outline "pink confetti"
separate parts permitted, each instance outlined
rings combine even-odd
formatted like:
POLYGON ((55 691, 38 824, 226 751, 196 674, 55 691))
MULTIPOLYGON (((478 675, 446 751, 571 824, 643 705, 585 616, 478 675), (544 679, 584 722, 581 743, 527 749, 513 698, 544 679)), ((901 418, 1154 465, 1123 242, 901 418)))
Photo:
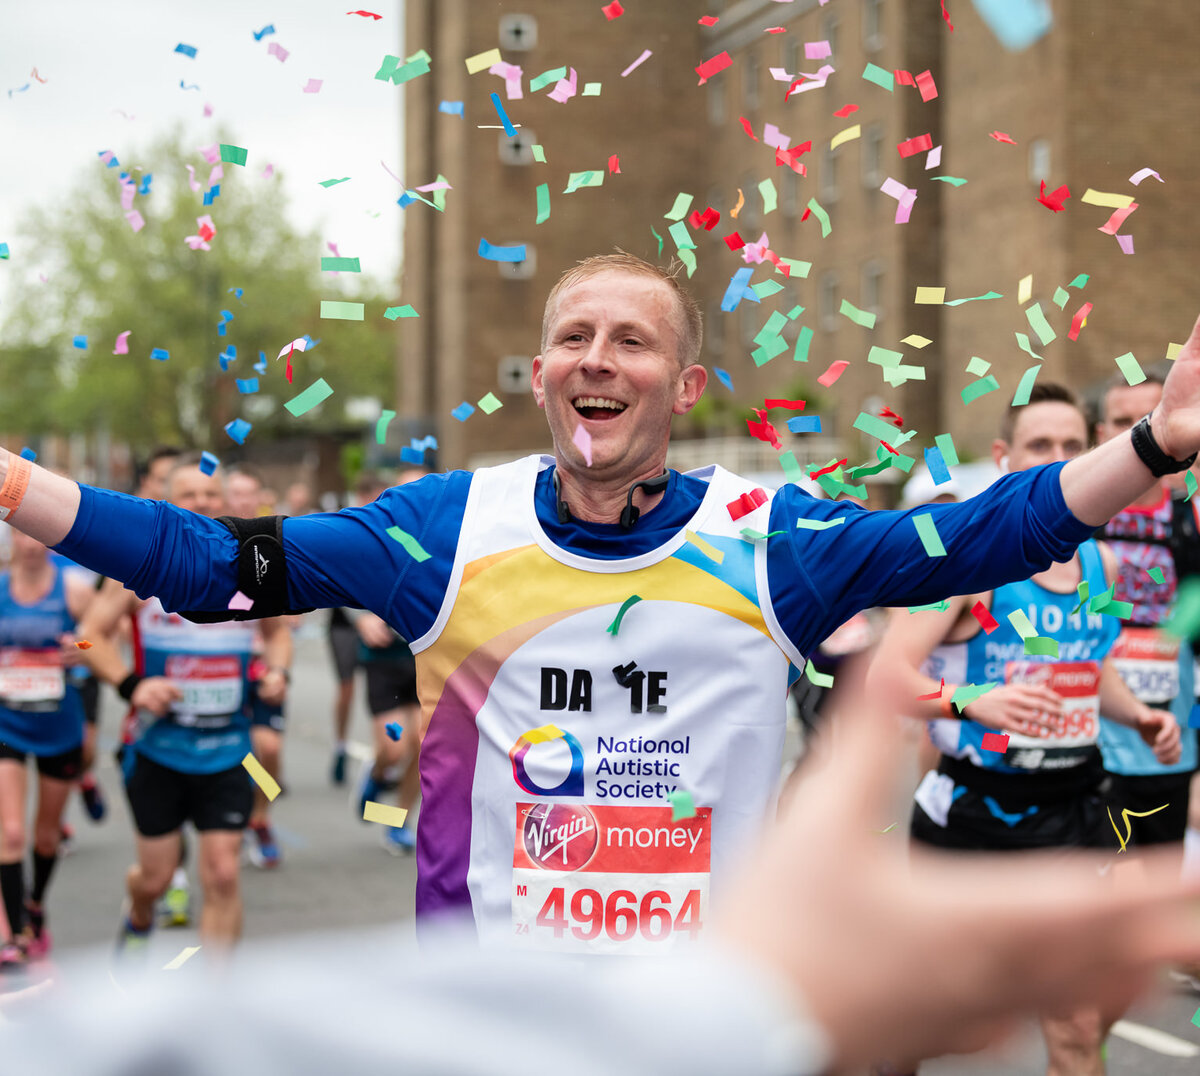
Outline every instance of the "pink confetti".
POLYGON ((140 231, 144 226, 145 222, 141 213, 138 210, 134 209, 125 214, 126 219, 135 233, 140 231))
POLYGON ((915 77, 915 82, 923 101, 927 102, 937 97, 938 93, 934 79, 930 71, 926 70, 915 77))
POLYGON ((1160 183, 1164 182, 1158 172, 1148 167, 1145 167, 1129 177, 1129 182, 1135 185, 1139 185, 1144 180, 1150 176, 1153 176, 1160 183))
POLYGON ((1134 237, 1131 235, 1116 235, 1115 237, 1123 252, 1128 255, 1134 254, 1134 237))
POLYGON ((206 119, 213 115, 213 106, 209 103, 205 103, 203 110, 203 115, 206 119))
POLYGON ((193 166, 189 164, 185 166, 189 174, 189 187, 194 192, 198 192, 202 189, 200 183, 195 178, 195 170, 193 166))
POLYGON ((220 146, 217 142, 213 144, 199 149, 200 153, 209 164, 220 163, 220 146))
POLYGON ((490 74, 497 75, 505 80, 506 99, 510 100, 523 99, 523 90, 522 86, 523 70, 519 65, 511 64, 502 61, 492 65, 488 70, 490 74))
POLYGON ((925 170, 930 170, 939 166, 941 162, 942 150, 942 146, 939 144, 931 149, 926 157, 925 166, 925 170))
POLYGON ((818 59, 822 59, 831 56, 831 47, 828 40, 813 42, 806 42, 804 47, 805 51, 805 58, 809 60, 818 59))
POLYGON ((247 611, 253 607, 254 601, 238 590, 230 600, 227 606, 228 609, 238 611, 247 611))
POLYGON ((308 346, 307 341, 303 338, 298 338, 283 347, 277 355, 277 359, 289 355, 294 351, 304 352, 308 346))
POLYGON ((277 57, 281 63, 286 61, 291 53, 276 42, 271 42, 268 47, 268 53, 277 57))
POLYGON ((1115 210, 1110 217, 1106 224, 1097 229, 1106 234, 1115 235, 1117 231, 1125 221, 1138 207, 1138 203, 1134 202, 1126 206, 1115 210))
POLYGON ((309 78, 302 89, 302 93, 314 94, 320 92, 323 84, 323 80, 313 78, 309 78))
POLYGON ((839 360, 831 364, 829 368, 817 379, 820 384, 826 387, 830 387, 834 384, 849 365, 849 361, 839 360))
POLYGON ((570 68, 568 79, 559 79, 554 88, 547 96, 559 103, 565 103, 577 93, 577 73, 574 68, 570 68))
POLYGON ((621 174, 619 158, 617 155, 610 155, 608 163, 609 174, 621 174))
POLYGON ((995 130, 989 133, 989 136, 998 142, 1013 145, 1017 145, 1016 141, 1011 136, 1004 132, 997 130, 995 130))
POLYGON ((638 67, 653 55, 652 50, 646 49, 642 53, 634 62, 621 72, 621 77, 625 77, 638 67))
POLYGON ((121 197, 121 205, 123 209, 128 210, 132 208, 136 190, 135 183, 130 179, 122 184, 121 197))
POLYGON ((274 169, 272 163, 268 163, 261 174, 262 178, 268 178, 273 175, 274 169))
POLYGON ((125 330, 117 335, 112 353, 113 355, 128 354, 129 350, 127 342, 132 330, 125 330))
POLYGON ((208 182, 210 188, 221 181, 224 177, 223 166, 217 163, 210 171, 208 182))
POLYGON ((583 456, 587 466, 592 467, 592 440, 591 436, 583 426, 579 424, 576 428, 572 439, 574 444, 579 450, 583 456))

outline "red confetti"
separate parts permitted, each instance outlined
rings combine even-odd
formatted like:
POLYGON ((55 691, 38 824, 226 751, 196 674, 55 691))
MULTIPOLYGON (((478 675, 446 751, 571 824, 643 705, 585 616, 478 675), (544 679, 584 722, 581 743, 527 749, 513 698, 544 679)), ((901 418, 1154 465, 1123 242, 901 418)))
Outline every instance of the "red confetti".
POLYGON ((748 137, 755 141, 760 141, 754 133, 751 125, 748 119, 744 117, 739 117, 739 121, 748 137))
POLYGON ((772 261, 778 271, 786 277, 790 277, 790 273, 791 269, 790 265, 784 263, 782 258, 777 253, 770 249, 765 252, 765 257, 772 261))
POLYGON ((810 477, 814 479, 828 473, 830 473, 847 464, 848 458, 843 459, 835 461, 820 469, 810 472, 810 477))
POLYGON ((1064 201, 1071 197, 1069 190, 1066 185, 1061 186, 1047 195, 1046 190, 1046 182, 1042 180, 1040 186, 1040 193, 1037 200, 1045 206, 1055 212, 1064 211, 1064 201))
POLYGON ((806 400, 792 400, 772 398, 768 398, 764 400, 764 405, 767 409, 778 408, 785 408, 793 410, 802 410, 806 405, 806 400))
POLYGON ((855 104, 848 104, 833 113, 836 117, 844 118, 859 110, 859 106, 855 104))
POLYGON ((923 101, 927 102, 938 97, 938 93, 937 88, 933 77, 930 71, 927 70, 917 75, 915 81, 923 101))
POLYGON ((925 151, 932 149, 932 134, 927 134, 909 139, 898 144, 897 148, 901 158, 906 158, 925 151))
POLYGON ((902 85, 915 86, 915 81, 911 73, 906 70, 897 69, 893 72, 896 82, 902 85))
POLYGON ((610 21, 615 19, 624 13, 624 9, 619 0, 612 0, 612 2, 602 7, 602 10, 608 20, 610 21))
POLYGON ((940 682, 939 687, 936 691, 928 694, 920 695, 916 697, 918 701, 926 701, 940 698, 944 690, 945 684, 944 678, 942 678, 940 682))
POLYGON ((719 20, 719 16, 703 16, 698 21, 699 24, 709 27, 716 25, 719 20))
POLYGON ((999 624, 990 613, 981 601, 978 601, 972 609, 972 614, 979 623, 986 634, 990 634, 999 627, 999 624))
POLYGON ((372 12, 360 9, 360 10, 346 12, 347 15, 356 15, 365 17, 369 17, 377 21, 381 20, 382 16, 372 12))
POLYGON ((943 17, 951 32, 954 32, 954 27, 950 19, 950 17, 946 8, 946 0, 941 0, 941 9, 943 17))
POLYGON ((990 137, 999 142, 1000 142, 1012 145, 1017 145, 1016 141, 1006 133, 996 130, 989 134, 990 137))
POLYGON ((1112 214, 1106 224, 1097 229, 1104 233, 1115 236, 1117 232, 1126 219, 1138 208, 1138 203, 1132 202, 1128 206, 1116 209, 1112 214))
POLYGON ((720 213, 711 207, 706 207, 703 214, 699 214, 699 222, 697 226, 703 226, 704 230, 712 231, 720 219, 720 213))
POLYGON ((732 60, 728 52, 724 51, 704 62, 695 69, 700 78, 699 85, 703 85, 707 80, 732 64, 732 60))
POLYGON ((745 241, 741 238, 739 233, 735 231, 725 238, 725 242, 731 251, 736 251, 745 247, 745 241))
POLYGON ((982 745, 983 750, 1001 753, 1007 752, 1009 742, 1009 738, 1008 734, 997 733, 993 732, 985 732, 982 738, 982 745))
POLYGON ((878 416, 902 430, 904 425, 903 418, 886 406, 883 406, 878 416))
POLYGON ((797 88, 806 81, 805 76, 799 76, 793 80, 785 94, 784 100, 786 102, 793 93, 797 92, 797 88))
POLYGON ((81 650, 87 650, 92 648, 93 644, 86 640, 78 640, 74 645, 81 650))
POLYGON ((608 160, 608 168, 610 174, 621 174, 619 159, 618 155, 611 155, 608 160))
POLYGON ((750 434, 755 438, 770 444, 777 451, 783 448, 779 438, 777 429, 765 416, 765 412, 754 409, 762 421, 746 420, 750 434))
POLYGON ((801 176, 806 176, 807 172, 806 165, 796 159, 805 151, 805 147, 798 147, 785 151, 776 148, 776 165, 781 166, 787 166, 801 176))
POLYGON ((1081 306, 1072 319, 1068 336, 1071 341, 1077 341, 1080 332, 1088 316, 1093 308, 1093 303, 1087 302, 1081 306))
POLYGON ((834 384, 849 365, 849 361, 839 360, 831 364, 829 368, 817 379, 820 384, 826 387, 830 387, 834 384))
POLYGON ((203 223, 199 226, 198 233, 199 237, 204 241, 207 241, 211 239, 215 236, 215 230, 209 223, 203 223))
POLYGON ((736 520, 752 512, 767 501, 767 495, 762 488, 756 488, 749 492, 741 494, 739 498, 727 504, 727 509, 732 520, 736 520))
POLYGON ((786 32, 786 28, 781 26, 767 28, 764 32, 772 34, 776 34, 786 32))
POLYGON ((885 450, 894 455, 900 455, 897 449, 892 446, 887 442, 880 439, 880 443, 885 450))

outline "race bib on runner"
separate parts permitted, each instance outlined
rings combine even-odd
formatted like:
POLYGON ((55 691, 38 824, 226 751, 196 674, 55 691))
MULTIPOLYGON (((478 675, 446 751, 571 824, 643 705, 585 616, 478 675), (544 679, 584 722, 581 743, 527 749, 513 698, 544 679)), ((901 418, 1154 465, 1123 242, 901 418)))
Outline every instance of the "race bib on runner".
POLYGON ((7 648, 0 652, 0 698, 12 704, 59 701, 64 697, 65 689, 64 671, 57 649, 35 649, 7 648))
POLYGON ((514 935, 537 948, 561 952, 595 952, 634 955, 660 952, 696 939, 702 931, 708 910, 711 822, 711 808, 698 808, 694 817, 673 822, 671 807, 611 806, 540 802, 516 804, 512 915, 514 935))
POLYGON ((1100 666, 1095 662, 1049 662, 1011 661, 1005 665, 1005 683, 1033 684, 1048 687, 1063 700, 1063 716, 1057 727, 1051 728, 1047 736, 1031 736, 1019 733, 1009 733, 1009 746, 1047 748, 1086 746, 1095 742, 1098 734, 1100 666))
POLYGON ((1124 682, 1138 699, 1149 704, 1168 704, 1178 695, 1180 686, 1179 665, 1179 641, 1154 628, 1146 627, 1125 627, 1109 653, 1124 682))
POLYGON ((235 655, 169 655, 166 660, 164 675, 176 683, 183 693, 183 698, 173 705, 173 712, 177 718, 199 717, 232 714, 241 708, 244 686, 241 662, 235 655))

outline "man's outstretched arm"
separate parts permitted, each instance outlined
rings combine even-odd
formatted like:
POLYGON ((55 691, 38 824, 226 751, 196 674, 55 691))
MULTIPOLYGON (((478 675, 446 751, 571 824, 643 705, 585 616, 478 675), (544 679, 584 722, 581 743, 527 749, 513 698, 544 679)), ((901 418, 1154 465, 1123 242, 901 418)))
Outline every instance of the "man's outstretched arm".
POLYGON ((75 522, 80 499, 79 487, 75 482, 22 459, 5 450, 0 450, 0 507, 11 508, 14 500, 19 501, 18 507, 9 513, 7 521, 24 533, 49 546, 57 545, 67 534, 75 522), (21 473, 27 469, 27 477, 23 478, 21 473))

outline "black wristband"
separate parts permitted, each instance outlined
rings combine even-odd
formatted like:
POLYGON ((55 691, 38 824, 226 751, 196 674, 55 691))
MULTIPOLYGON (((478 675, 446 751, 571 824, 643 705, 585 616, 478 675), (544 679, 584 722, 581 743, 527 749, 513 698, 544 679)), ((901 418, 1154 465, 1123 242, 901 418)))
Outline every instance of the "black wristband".
POLYGON ((1136 423, 1131 430, 1132 445, 1139 458, 1156 478, 1169 474, 1181 472, 1190 468, 1197 458, 1196 453, 1182 460, 1167 455, 1158 444, 1152 434, 1149 413, 1136 423))
POLYGON ((127 701, 131 701, 133 693, 144 678, 135 672, 130 672, 121 682, 116 688, 118 694, 127 701))

